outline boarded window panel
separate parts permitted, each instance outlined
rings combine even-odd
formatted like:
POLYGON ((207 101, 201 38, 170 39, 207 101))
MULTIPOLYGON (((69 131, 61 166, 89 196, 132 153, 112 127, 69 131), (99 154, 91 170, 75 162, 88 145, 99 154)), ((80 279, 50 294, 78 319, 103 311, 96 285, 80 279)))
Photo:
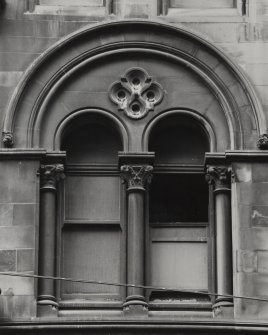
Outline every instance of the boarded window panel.
MULTIPOLYGON (((67 277, 90 280, 113 282, 120 282, 120 231, 118 227, 96 226, 86 226, 78 225, 74 227, 63 228, 63 276, 67 277)), ((84 293, 93 294, 114 294, 119 292, 119 288, 114 286, 63 282, 62 294, 80 294, 84 293)))
POLYGON ((154 286, 189 289, 201 289, 208 290, 208 281, 207 266, 208 262, 207 257, 207 243, 191 243, 163 242, 154 242, 152 245, 152 252, 151 271, 152 285, 154 286))
POLYGON ((95 221, 119 220, 119 177, 115 176, 82 176, 84 177, 76 176, 69 176, 66 178, 65 189, 65 219, 74 220, 90 220, 95 221))
POLYGON ((234 6, 234 1, 232 0, 171 0, 170 3, 170 7, 175 8, 233 8, 234 6))

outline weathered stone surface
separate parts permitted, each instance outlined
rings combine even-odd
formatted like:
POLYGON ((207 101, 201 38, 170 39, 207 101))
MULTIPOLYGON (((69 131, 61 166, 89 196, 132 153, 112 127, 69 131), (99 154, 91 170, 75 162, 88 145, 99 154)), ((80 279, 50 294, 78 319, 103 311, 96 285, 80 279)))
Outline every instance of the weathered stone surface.
POLYGON ((29 52, 25 58, 23 54, 15 52, 6 53, 4 52, 0 52, 0 71, 24 71, 31 64, 33 60, 39 56, 41 54, 35 53, 31 53, 29 52))
POLYGON ((0 74, 0 86, 7 87, 12 87, 16 86, 16 85, 19 81, 23 73, 22 71, 1 71, 0 74))
POLYGON ((0 204, 0 226, 11 226, 13 223, 13 209, 14 205, 12 204, 0 204))
POLYGON ((0 250, 0 271, 16 271, 16 250, 0 250))
POLYGON ((246 67, 247 72, 250 76, 251 80, 253 80, 254 84, 257 85, 268 85, 268 64, 266 63, 259 64, 259 63, 257 64, 247 64, 246 67))
POLYGON ((14 161, 1 161, 0 164, 1 171, 0 180, 1 189, 0 196, 0 203, 35 203, 37 198, 37 194, 36 185, 37 180, 36 173, 38 168, 38 164, 34 162, 28 161, 20 162, 14 161))
POLYGON ((251 182, 252 180, 252 171, 251 164, 249 163, 235 163, 232 165, 235 178, 235 181, 238 182, 251 182))
POLYGON ((11 227, 0 227, 0 242, 1 248, 7 249, 18 248, 33 248, 35 243, 35 231, 34 227, 30 226, 13 226, 11 227))
POLYGON ((264 227, 268 228, 268 206, 252 206, 252 211, 250 216, 251 220, 251 223, 252 227, 264 227))
POLYGON ((257 260, 257 254, 255 251, 239 250, 238 249, 237 256, 237 271, 240 272, 244 272, 249 273, 258 271, 257 270, 257 265, 258 267, 257 260))
POLYGON ((249 183, 240 183, 237 187, 238 191, 239 189, 239 199, 238 201, 242 204, 250 205, 251 204, 262 205, 266 205, 267 203, 268 191, 268 184, 266 183, 253 183, 247 182, 249 183))
POLYGON ((36 204, 14 204, 13 215, 13 225, 24 226, 34 225, 35 223, 35 218, 36 204))
POLYGON ((13 276, 1 275, 1 283, 2 295, 5 296, 14 296, 18 295, 22 296, 26 295, 33 295, 34 293, 34 279, 32 278, 17 277, 13 276))
POLYGON ((238 242, 241 249, 246 250, 252 251, 257 250, 268 250, 268 229, 266 228, 249 228, 247 229, 242 229, 239 231, 238 242))
POLYGON ((7 320, 19 318, 29 319, 30 318, 35 317, 36 313, 36 301, 34 296, 32 295, 17 296, 7 295, 1 295, 0 298, 0 319, 7 320))
POLYGON ((17 271, 34 271, 34 260, 35 250, 33 249, 18 249, 17 252, 17 271))
POLYGON ((30 49, 33 53, 40 53, 53 44, 59 39, 57 38, 47 38, 39 37, 41 38, 30 36, 17 36, 13 37, 9 36, 3 36, 1 40, 0 49, 1 52, 20 52, 18 53, 26 52, 28 53, 30 49))

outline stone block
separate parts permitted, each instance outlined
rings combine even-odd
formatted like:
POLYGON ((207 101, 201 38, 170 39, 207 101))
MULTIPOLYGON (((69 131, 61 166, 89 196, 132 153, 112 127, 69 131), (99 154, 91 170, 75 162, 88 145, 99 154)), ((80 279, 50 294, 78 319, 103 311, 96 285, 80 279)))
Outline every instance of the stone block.
POLYGON ((25 226, 34 225, 36 220, 35 215, 36 205, 34 204, 14 204, 13 215, 13 225, 25 226))
POLYGON ((252 180, 252 171, 251 164, 249 163, 233 163, 232 166, 234 174, 235 181, 238 182, 251 182, 252 180))
POLYGON ((1 35, 4 36, 33 36, 34 34, 34 23, 33 21, 23 20, 0 20, 0 27, 1 35))
POLYGON ((33 23, 33 30, 34 34, 32 34, 36 37, 44 37, 55 38, 59 37, 59 21, 57 20, 34 20, 33 23))
POLYGON ((262 63, 264 64, 257 63, 259 64, 246 64, 246 70, 249 76, 255 85, 268 85, 268 63, 262 63))
MULTIPOLYGON (((9 100, 14 89, 14 87, 2 87, 4 86, 0 87, 0 107, 1 109, 5 107, 6 107, 7 104, 9 100)), ((2 115, 1 116, 2 118, 2 115)))
POLYGON ((16 250, 0 250, 0 272, 11 271, 16 271, 16 250))
POLYGON ((37 190, 37 179, 36 174, 39 164, 38 162, 28 161, 1 161, 0 164, 1 171, 0 180, 0 203, 35 203, 38 197, 37 190))
POLYGON ((11 52, 7 53, 3 52, 0 52, 0 71, 24 71, 33 61, 35 59, 41 54, 37 53, 30 53, 30 52, 26 54, 24 53, 11 52))
POLYGON ((16 37, 10 36, 4 36, 1 38, 0 51, 1 52, 17 52, 21 53, 25 52, 40 53, 42 52, 53 44, 59 39, 57 38, 46 38, 27 36, 18 36, 20 37, 14 36, 16 37))
POLYGON ((11 87, 16 86, 20 79, 23 73, 22 71, 0 71, 0 86, 7 87, 11 87))
POLYGON ((268 47, 267 43, 257 42, 251 43, 253 42, 248 42, 243 43, 240 43, 236 45, 237 48, 241 55, 241 60, 242 58, 243 62, 249 64, 253 64, 268 63, 268 47))
POLYGON ((263 163, 252 163, 252 178, 253 182, 268 182, 268 165, 263 163))
POLYGON ((8 295, 6 296, 0 296, 0 319, 5 320, 16 319, 20 318, 21 319, 30 319, 36 316, 36 301, 34 296, 32 295, 16 296, 8 295))
POLYGON ((34 249, 17 249, 17 271, 23 271, 21 272, 28 271, 34 271, 34 249))
POLYGON ((266 251, 262 250, 258 250, 257 253, 257 269, 259 273, 268 273, 268 250, 266 251))
POLYGON ((199 33, 204 35, 212 41, 216 43, 236 43, 237 41, 237 23, 229 22, 216 22, 218 23, 212 22, 184 22, 183 17, 179 20, 186 26, 190 28, 199 33))
MULTIPOLYGON (((263 104, 264 105, 268 106, 268 102, 267 85, 263 85, 261 86, 259 85, 255 85, 255 88, 263 104)), ((267 111, 268 109, 268 108, 266 109, 267 111)))
POLYGON ((2 295, 5 296, 13 296, 22 295, 20 296, 29 295, 33 295, 34 293, 34 279, 32 278, 26 277, 10 276, 1 274, 1 283, 2 295))
POLYGON ((257 270, 257 255, 255 251, 242 250, 238 250, 237 253, 237 271, 240 272, 244 272, 249 273, 258 271, 257 270))
POLYGON ((243 88, 240 84, 241 83, 236 83, 231 85, 230 84, 229 89, 230 91, 233 96, 234 97, 235 97, 237 104, 240 107, 247 106, 249 102, 247 97, 243 88))
POLYGON ((196 57, 202 62, 204 63, 212 69, 215 69, 220 64, 220 60, 210 53, 204 48, 200 47, 196 53, 195 56, 196 57))
POLYGON ((34 227, 30 226, 13 226, 11 227, 0 227, 0 244, 1 248, 5 249, 22 248, 33 248, 35 243, 35 231, 34 227))
POLYGON ((239 232, 238 241, 238 245, 240 249, 252 251, 257 250, 268 250, 268 229, 266 228, 249 228, 247 229, 241 229, 239 232))
POLYGON ((238 201, 240 204, 251 205, 251 204, 256 205, 265 205, 267 204, 268 192, 268 183, 253 183, 250 182, 246 183, 241 183, 237 185, 238 197, 238 201))
POLYGON ((12 204, 0 204, 0 226, 11 226, 13 223, 13 209, 14 205, 12 204))
POLYGON ((254 227, 264 227, 268 228, 268 206, 252 206, 251 221, 251 226, 254 227))
POLYGON ((242 229, 251 227, 252 217, 251 218, 252 212, 252 206, 248 205, 238 205, 237 211, 238 213, 238 222, 235 223, 242 229))

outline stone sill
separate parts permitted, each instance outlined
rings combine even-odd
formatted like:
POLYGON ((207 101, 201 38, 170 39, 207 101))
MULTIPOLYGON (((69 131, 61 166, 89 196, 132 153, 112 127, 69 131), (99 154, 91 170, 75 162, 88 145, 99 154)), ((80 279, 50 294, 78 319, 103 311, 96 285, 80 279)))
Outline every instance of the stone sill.
POLYGON ((106 19, 111 16, 101 16, 73 15, 53 14, 39 14, 31 12, 25 12, 24 14, 26 19, 29 20, 38 20, 47 21, 51 20, 56 21, 54 20, 63 21, 86 22, 91 23, 97 23, 106 19))

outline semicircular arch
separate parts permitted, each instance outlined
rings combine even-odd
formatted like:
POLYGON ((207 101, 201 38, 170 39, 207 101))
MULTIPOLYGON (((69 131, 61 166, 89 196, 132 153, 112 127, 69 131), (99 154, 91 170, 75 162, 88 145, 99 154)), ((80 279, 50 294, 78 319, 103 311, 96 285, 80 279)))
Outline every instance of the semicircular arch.
MULTIPOLYGON (((92 64, 100 59, 108 59, 112 56, 133 53, 157 55, 185 66, 199 76, 218 101, 228 125, 230 147, 225 149, 252 149, 259 134, 265 132, 265 120, 261 105, 249 81, 241 70, 221 51, 212 44, 190 31, 157 22, 143 21, 118 21, 84 28, 66 37, 46 51, 24 75, 11 99, 6 113, 3 132, 7 134, 14 134, 15 147, 42 147, 42 143, 48 143, 46 149, 53 150, 54 144, 49 141, 41 141, 40 138, 51 137, 51 132, 47 132, 48 127, 43 127, 43 123, 48 114, 50 102, 56 97, 58 91, 74 74, 79 72, 85 66, 92 64), (109 34, 113 28, 113 35, 109 34)), ((67 115, 63 115, 54 121, 52 133, 56 131, 67 115)), ((7 146, 11 143, 4 138, 4 142, 7 146)))

